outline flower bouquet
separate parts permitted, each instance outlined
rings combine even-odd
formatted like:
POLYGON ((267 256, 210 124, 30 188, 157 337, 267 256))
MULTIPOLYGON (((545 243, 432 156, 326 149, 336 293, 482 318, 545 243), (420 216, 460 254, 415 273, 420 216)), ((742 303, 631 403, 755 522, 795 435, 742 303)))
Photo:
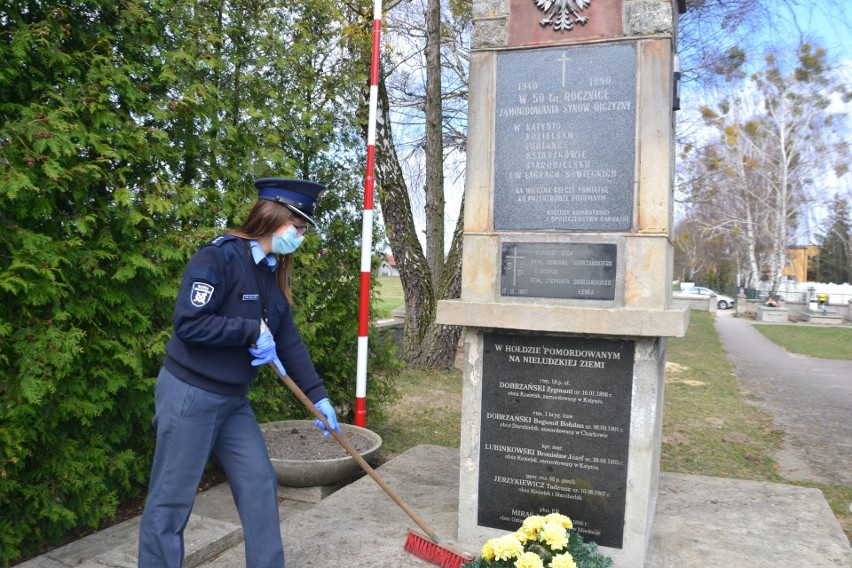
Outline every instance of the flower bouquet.
POLYGON ((545 516, 534 515, 526 518, 519 530, 513 533, 488 540, 483 546, 479 557, 471 563, 465 564, 463 568, 609 568, 612 564, 612 560, 600 553, 595 543, 584 544, 581 536, 573 530, 573 522, 567 517, 556 512, 545 516))

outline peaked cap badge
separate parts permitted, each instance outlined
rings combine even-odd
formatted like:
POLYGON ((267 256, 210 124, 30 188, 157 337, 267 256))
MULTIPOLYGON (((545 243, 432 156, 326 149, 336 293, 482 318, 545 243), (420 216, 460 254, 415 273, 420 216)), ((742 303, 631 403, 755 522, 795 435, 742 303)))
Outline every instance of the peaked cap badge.
POLYGON ((592 0, 533 0, 538 8, 545 13, 546 17, 538 22, 543 28, 551 24, 554 31, 571 31, 577 24, 585 26, 588 22, 589 18, 579 14, 590 6, 592 0))

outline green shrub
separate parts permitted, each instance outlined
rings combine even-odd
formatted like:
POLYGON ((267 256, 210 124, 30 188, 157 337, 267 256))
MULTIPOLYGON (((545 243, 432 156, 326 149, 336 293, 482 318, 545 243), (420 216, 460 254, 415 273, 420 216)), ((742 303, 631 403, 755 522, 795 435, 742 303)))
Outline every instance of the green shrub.
MULTIPOLYGON (((352 65, 337 65, 332 74, 320 64, 334 65, 342 49, 327 23, 342 21, 336 3, 279 4, 274 11, 265 6, 210 5, 201 10, 194 3, 90 0, 32 2, 11 0, 0 5, 0 372, 0 566, 59 542, 72 529, 99 527, 115 513, 116 504, 145 490, 152 452, 153 387, 170 333, 173 305, 182 268, 199 245, 239 222, 253 200, 252 177, 288 175, 335 181, 327 202, 329 233, 306 243, 296 277, 297 321, 336 402, 344 405, 354 386, 356 305, 352 295, 358 274, 355 190, 360 180, 337 172, 356 172, 352 138, 356 113, 344 106, 358 100, 362 79, 352 76, 352 65), (249 10, 235 18, 215 10, 249 10), (250 21, 265 33, 252 33, 243 24, 250 21), (300 11, 297 17, 282 17, 283 10, 300 11)), ((393 389, 380 370, 373 391, 375 402, 393 389)), ((267 409, 261 402, 259 415, 287 414, 292 408, 267 409)), ((387 351, 375 342, 377 359, 390 363, 387 351)), ((257 386, 261 395, 269 385, 268 375, 257 386)))

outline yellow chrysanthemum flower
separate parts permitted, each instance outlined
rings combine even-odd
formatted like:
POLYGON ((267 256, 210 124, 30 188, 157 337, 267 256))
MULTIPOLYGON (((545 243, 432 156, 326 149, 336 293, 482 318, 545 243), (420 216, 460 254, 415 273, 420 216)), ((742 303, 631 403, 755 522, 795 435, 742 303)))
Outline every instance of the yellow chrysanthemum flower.
POLYGON ((481 557, 486 560, 489 561, 493 560, 495 556, 494 552, 493 543, 495 539, 491 539, 486 541, 482 548, 480 552, 481 557))
POLYGON ((542 526, 539 535, 540 540, 544 542, 553 550, 561 550, 568 546, 568 537, 566 529, 560 524, 549 522, 545 522, 542 526))
POLYGON ((578 568, 573 558, 570 553, 566 552, 555 556, 551 559, 550 568, 578 568))
POLYGON ((522 525, 520 529, 533 534, 539 530, 544 521, 544 517, 537 515, 533 515, 526 518, 522 525))
POLYGON ((533 515, 526 518, 521 526, 515 534, 520 542, 525 543, 531 540, 538 540, 538 533, 544 518, 540 516, 533 515))
POLYGON ((559 524, 568 530, 573 530, 573 524, 570 518, 566 516, 559 513, 551 513, 544 517, 544 521, 559 524))
POLYGON ((523 526, 514 533, 516 537, 521 543, 525 543, 531 540, 537 540, 538 534, 538 530, 523 527, 523 526))
POLYGON ((498 560, 509 560, 518 557, 523 551, 523 544, 516 538, 514 534, 509 534, 492 540, 492 546, 494 554, 494 558, 498 560))
POLYGON ((544 568, 542 559, 536 554, 532 552, 523 552, 518 558, 515 563, 515 568, 544 568))

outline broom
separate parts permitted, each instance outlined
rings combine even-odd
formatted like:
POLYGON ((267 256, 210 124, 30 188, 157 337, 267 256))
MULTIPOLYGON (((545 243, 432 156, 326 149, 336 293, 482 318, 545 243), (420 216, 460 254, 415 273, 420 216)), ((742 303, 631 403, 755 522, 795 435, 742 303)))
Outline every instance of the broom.
POLYGON ((339 443, 353 458, 360 466, 417 525, 421 530, 409 529, 408 536, 403 549, 410 554, 442 568, 460 568, 466 563, 474 560, 475 556, 449 541, 437 535, 401 498, 379 475, 363 458, 358 452, 340 433, 330 428, 324 416, 288 375, 282 372, 273 361, 269 364, 289 389, 324 426, 339 443))

